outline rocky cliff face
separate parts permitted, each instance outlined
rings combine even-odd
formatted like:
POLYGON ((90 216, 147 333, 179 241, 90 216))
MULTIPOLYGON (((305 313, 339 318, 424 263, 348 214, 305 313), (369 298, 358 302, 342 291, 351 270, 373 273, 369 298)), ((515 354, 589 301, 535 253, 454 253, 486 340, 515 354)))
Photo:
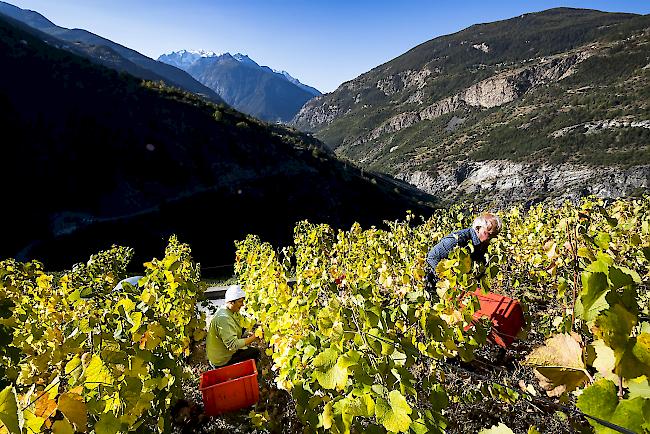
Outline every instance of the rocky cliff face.
MULTIPOLYGON (((352 145, 357 145, 380 138, 384 135, 397 132, 424 120, 432 120, 449 113, 466 108, 480 108, 487 109, 501 106, 511 102, 521 97, 528 92, 541 86, 561 80, 568 77, 574 72, 577 65, 592 56, 596 50, 589 48, 571 54, 554 56, 547 59, 543 59, 537 64, 523 67, 497 74, 468 87, 451 96, 437 101, 418 111, 407 111, 393 116, 374 129, 367 135, 352 141, 352 145)), ((313 126, 324 123, 328 123, 341 114, 340 110, 334 110, 330 109, 324 112, 324 106, 318 106, 315 100, 313 105, 308 109, 303 108, 301 121, 306 122, 313 126)), ((421 89, 427 84, 423 81, 418 79, 415 83, 421 89)), ((385 82, 382 88, 379 81, 377 85, 385 93, 385 82)), ((429 74, 414 74, 418 77, 425 77, 429 74)), ((408 99, 407 103, 413 103, 414 99, 408 99)), ((414 86, 412 81, 409 86, 414 86)))
POLYGON ((457 164, 442 164, 429 171, 400 172, 397 177, 431 194, 451 199, 457 197, 467 196, 501 205, 538 199, 553 198, 558 201, 573 200, 589 195, 612 198, 634 194, 650 188, 650 165, 635 166, 624 169, 612 167, 593 167, 566 163, 560 165, 520 163, 505 160, 479 161, 468 160, 457 164))
POLYGON ((323 96, 319 96, 311 99, 304 105, 301 108, 291 121, 291 125, 301 125, 301 129, 305 131, 313 131, 318 128, 329 124, 335 119, 336 119, 341 112, 340 108, 334 104, 322 104, 323 96))
POLYGON ((528 197, 567 197, 595 193, 610 196, 648 189, 650 157, 649 74, 650 16, 634 16, 575 9, 555 9, 494 23, 476 25, 457 33, 428 41, 342 85, 334 92, 309 101, 292 121, 294 126, 312 132, 341 156, 371 170, 397 176, 431 193, 447 198, 463 195, 476 195, 497 200, 524 200, 528 197))

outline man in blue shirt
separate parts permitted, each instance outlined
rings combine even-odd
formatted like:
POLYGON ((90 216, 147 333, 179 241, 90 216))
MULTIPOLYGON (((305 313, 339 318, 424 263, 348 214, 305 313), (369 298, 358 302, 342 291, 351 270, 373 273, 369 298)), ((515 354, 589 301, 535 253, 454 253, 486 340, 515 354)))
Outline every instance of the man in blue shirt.
POLYGON ((427 254, 427 261, 429 268, 427 278, 432 290, 439 279, 436 273, 436 267, 441 260, 447 258, 449 254, 456 246, 465 247, 472 243, 473 249, 470 256, 472 260, 485 263, 485 254, 489 245, 490 240, 498 235, 502 227, 502 223, 498 216, 490 213, 485 213, 475 219, 471 227, 454 232, 442 238, 427 254))

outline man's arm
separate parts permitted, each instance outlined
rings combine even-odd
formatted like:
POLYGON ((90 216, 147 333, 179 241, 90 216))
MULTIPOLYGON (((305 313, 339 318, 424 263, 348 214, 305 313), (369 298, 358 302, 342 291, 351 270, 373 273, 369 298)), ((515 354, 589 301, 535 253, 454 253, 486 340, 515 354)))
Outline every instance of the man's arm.
POLYGON ((238 331, 240 330, 240 326, 236 322, 230 318, 225 316, 221 316, 215 319, 216 330, 218 334, 225 346, 230 351, 235 351, 242 348, 247 345, 246 340, 238 337, 238 331))
POLYGON ((431 268, 434 273, 436 268, 436 267, 441 260, 447 258, 449 254, 458 243, 458 239, 456 235, 450 234, 441 239, 428 253, 427 258, 427 262, 431 268))

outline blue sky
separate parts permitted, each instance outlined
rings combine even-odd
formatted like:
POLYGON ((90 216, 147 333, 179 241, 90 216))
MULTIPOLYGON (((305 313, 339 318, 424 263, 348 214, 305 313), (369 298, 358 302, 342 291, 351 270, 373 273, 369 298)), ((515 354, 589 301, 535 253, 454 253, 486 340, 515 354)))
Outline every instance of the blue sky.
POLYGON ((152 0, 7 0, 11 4, 39 12, 59 26, 86 29, 154 58, 164 53, 184 49, 204 49, 218 52, 245 53, 262 65, 286 70, 296 78, 325 92, 332 91, 340 84, 387 61, 432 38, 461 30, 473 24, 500 20, 526 13, 562 6, 644 14, 650 13, 650 1, 486 1, 467 0, 463 1, 335 0, 152 0))

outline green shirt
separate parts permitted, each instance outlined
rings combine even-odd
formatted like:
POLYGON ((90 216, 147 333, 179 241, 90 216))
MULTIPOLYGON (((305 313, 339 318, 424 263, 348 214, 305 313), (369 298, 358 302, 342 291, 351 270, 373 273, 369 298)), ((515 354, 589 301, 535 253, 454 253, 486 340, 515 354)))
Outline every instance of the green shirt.
POLYGON ((206 351, 208 360, 215 366, 223 366, 229 361, 236 350, 241 349, 245 347, 245 341, 242 337, 242 328, 238 320, 238 314, 234 313, 224 306, 221 306, 212 319, 208 331, 206 341, 206 351))

